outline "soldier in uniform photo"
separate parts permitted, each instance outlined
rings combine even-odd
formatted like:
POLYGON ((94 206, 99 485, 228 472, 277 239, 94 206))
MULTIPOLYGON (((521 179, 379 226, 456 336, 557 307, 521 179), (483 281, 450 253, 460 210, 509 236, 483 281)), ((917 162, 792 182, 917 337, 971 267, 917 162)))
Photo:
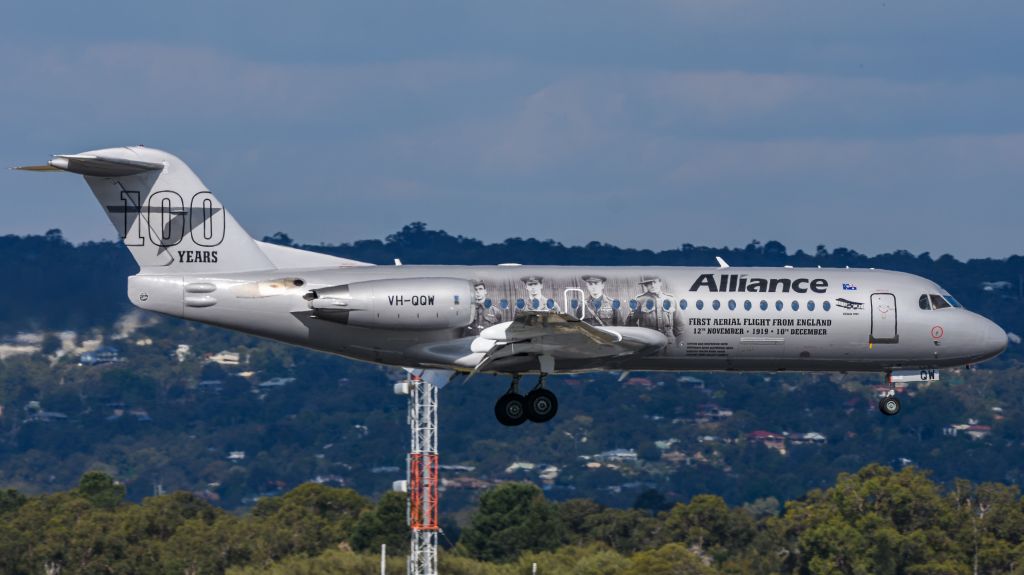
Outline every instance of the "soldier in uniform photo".
POLYGON ((663 283, 661 278, 656 276, 642 276, 639 283, 644 292, 636 298, 636 308, 632 310, 627 319, 626 325, 650 328, 661 332, 669 339, 669 346, 682 345, 684 327, 682 314, 674 303, 672 295, 663 292, 663 283))
MULTIPOLYGON (((543 294, 544 286, 543 277, 536 275, 531 275, 520 278, 526 287, 527 295, 524 299, 524 304, 523 311, 531 311, 550 312, 561 313, 560 307, 554 300, 543 294), (550 301, 551 307, 548 306, 550 301)), ((520 309, 517 301, 516 310, 520 309)))
POLYGON ((613 306, 613 300, 604 293, 607 277, 589 274, 581 277, 586 284, 587 295, 584 305, 585 312, 582 320, 590 325, 601 326, 619 326, 624 324, 617 306, 613 306))
POLYGON ((478 334, 486 328, 497 324, 503 321, 502 311, 495 305, 486 306, 487 297, 488 293, 485 285, 482 280, 475 280, 473 284, 473 319, 471 324, 463 329, 462 337, 464 337, 478 334))

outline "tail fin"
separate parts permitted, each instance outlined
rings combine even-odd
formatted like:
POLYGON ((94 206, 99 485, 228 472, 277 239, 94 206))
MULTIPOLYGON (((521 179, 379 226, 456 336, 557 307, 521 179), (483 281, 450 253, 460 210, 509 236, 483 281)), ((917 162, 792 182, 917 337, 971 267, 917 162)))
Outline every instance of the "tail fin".
POLYGON ((138 264, 142 274, 154 274, 251 271, 275 267, 267 256, 183 161, 169 153, 145 147, 124 147, 92 151, 81 154, 55 156, 48 165, 23 168, 33 170, 60 170, 82 174, 138 264))

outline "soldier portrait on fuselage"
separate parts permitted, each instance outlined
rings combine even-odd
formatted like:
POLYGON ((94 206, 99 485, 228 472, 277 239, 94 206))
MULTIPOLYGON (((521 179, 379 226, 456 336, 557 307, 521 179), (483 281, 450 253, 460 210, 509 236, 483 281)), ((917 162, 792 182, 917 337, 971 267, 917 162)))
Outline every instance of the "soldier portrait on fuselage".
POLYGON ((554 299, 544 294, 544 278, 538 275, 531 275, 520 278, 526 289, 526 296, 523 300, 524 306, 520 309, 518 301, 516 304, 516 310, 529 311, 550 312, 561 313, 560 307, 554 299))
POLYGON ((583 310, 583 321, 591 325, 602 326, 619 326, 624 324, 619 310, 618 301, 605 293, 607 277, 594 274, 581 276, 586 285, 586 295, 583 310))
POLYGON ((639 283, 644 292, 636 298, 636 305, 627 318, 625 325, 643 327, 656 330, 664 334, 669 340, 669 347, 682 344, 684 328, 682 315, 674 301, 671 294, 665 293, 662 279, 658 276, 642 276, 639 283))
POLYGON ((473 318, 471 324, 463 329, 462 337, 477 335, 486 328, 495 325, 504 321, 502 311, 488 299, 488 291, 485 284, 482 280, 475 280, 473 283, 473 318))

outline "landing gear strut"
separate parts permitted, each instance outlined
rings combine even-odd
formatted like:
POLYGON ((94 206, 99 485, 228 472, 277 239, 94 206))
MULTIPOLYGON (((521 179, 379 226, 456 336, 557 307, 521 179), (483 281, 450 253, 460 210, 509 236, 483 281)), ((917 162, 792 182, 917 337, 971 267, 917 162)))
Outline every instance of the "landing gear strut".
POLYGON ((895 385, 892 381, 892 376, 890 372, 886 374, 886 382, 889 388, 885 396, 880 399, 878 408, 885 416, 893 416, 899 413, 901 406, 899 399, 895 395, 895 385))
POLYGON ((507 392, 498 399, 495 405, 495 416, 502 425, 509 426, 519 426, 527 420, 537 423, 543 423, 549 421, 557 414, 558 404, 555 394, 543 386, 547 374, 542 372, 536 386, 524 397, 519 391, 519 384, 522 374, 515 374, 507 392))

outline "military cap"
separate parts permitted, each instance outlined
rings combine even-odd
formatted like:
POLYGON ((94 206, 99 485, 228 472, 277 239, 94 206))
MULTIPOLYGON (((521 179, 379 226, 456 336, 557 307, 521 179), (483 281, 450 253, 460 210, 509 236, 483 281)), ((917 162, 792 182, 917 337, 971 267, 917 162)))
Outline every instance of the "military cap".
POLYGON ((606 282, 607 278, 604 276, 593 274, 587 274, 582 276, 582 279, 586 282, 594 282, 598 281, 602 282, 606 282))
POLYGON ((543 283, 543 277, 539 275, 529 275, 521 278, 521 282, 528 283, 534 282, 539 283, 543 283))
POLYGON ((645 275, 640 278, 638 284, 642 285, 656 281, 661 281, 661 278, 658 276, 651 276, 645 275))
POLYGON ((477 280, 473 280, 472 284, 474 288, 477 286, 485 286, 485 284, 484 280, 480 279, 475 279, 477 280))

